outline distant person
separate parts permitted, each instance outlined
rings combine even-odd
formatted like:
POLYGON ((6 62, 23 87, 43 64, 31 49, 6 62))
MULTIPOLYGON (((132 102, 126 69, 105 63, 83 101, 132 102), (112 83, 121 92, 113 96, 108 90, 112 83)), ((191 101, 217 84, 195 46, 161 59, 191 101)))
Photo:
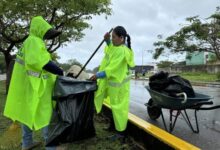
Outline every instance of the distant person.
POLYGON ((135 71, 135 79, 138 79, 138 73, 139 72, 135 71))
POLYGON ((113 29, 112 40, 110 40, 110 34, 108 33, 105 34, 104 38, 107 44, 104 51, 105 55, 101 63, 98 73, 90 79, 94 80, 98 79, 98 89, 95 95, 95 103, 96 109, 99 114, 100 110, 101 112, 103 101, 108 99, 112 110, 113 120, 111 121, 109 129, 115 128, 119 134, 113 135, 111 139, 116 139, 124 136, 124 131, 126 130, 128 118, 129 107, 130 81, 131 77, 129 74, 129 68, 134 66, 134 57, 133 52, 131 48, 131 44, 130 37, 127 33, 124 27, 118 26, 113 29))

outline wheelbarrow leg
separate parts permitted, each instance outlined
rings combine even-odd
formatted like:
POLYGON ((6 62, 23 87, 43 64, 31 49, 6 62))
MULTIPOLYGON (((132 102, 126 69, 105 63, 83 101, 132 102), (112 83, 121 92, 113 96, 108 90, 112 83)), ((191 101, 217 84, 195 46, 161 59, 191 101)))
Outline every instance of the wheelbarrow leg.
POLYGON ((161 114, 163 123, 166 131, 168 131, 167 128, 166 123, 164 118, 163 111, 161 109, 161 114))
POLYGON ((175 126, 177 119, 181 112, 181 110, 177 110, 177 111, 176 115, 173 115, 173 111, 175 110, 170 110, 170 134, 172 132, 175 126), (172 119, 172 118, 174 117, 174 123, 172 119))
POLYGON ((173 114, 173 110, 170 110, 170 120, 169 131, 172 132, 172 125, 173 127, 172 122, 173 114))
POLYGON ((176 115, 173 115, 173 111, 175 110, 169 110, 170 112, 170 118, 169 122, 170 120, 169 125, 169 129, 168 131, 167 126, 164 118, 163 111, 161 111, 162 120, 166 131, 170 132, 170 134, 173 130, 175 126, 177 119, 180 114, 181 110, 177 110, 177 111, 176 115), (174 116, 174 120, 173 122, 173 118, 174 116))
POLYGON ((197 111, 196 109, 194 113, 196 124, 196 129, 194 129, 190 120, 186 111, 185 109, 184 112, 185 116, 182 114, 183 117, 186 122, 194 133, 199 133, 199 128, 197 116, 197 111))

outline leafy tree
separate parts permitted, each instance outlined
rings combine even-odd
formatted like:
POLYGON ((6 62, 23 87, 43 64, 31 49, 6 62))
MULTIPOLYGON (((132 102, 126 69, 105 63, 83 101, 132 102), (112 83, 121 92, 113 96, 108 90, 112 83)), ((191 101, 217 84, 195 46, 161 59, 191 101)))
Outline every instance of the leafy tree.
POLYGON ((98 66, 93 69, 93 73, 97 73, 99 69, 99 66, 98 66))
POLYGON ((213 54, 209 56, 208 59, 208 63, 211 63, 212 64, 218 61, 217 57, 215 57, 217 56, 213 54))
POLYGON ((161 40, 162 36, 159 36, 159 41, 154 43, 155 49, 154 58, 156 59, 161 55, 167 53, 178 53, 189 52, 191 53, 196 51, 203 52, 209 52, 215 54, 218 60, 220 60, 220 7, 217 7, 216 12, 209 17, 210 18, 202 19, 198 17, 200 16, 197 16, 186 18, 186 20, 189 24, 184 26, 178 31, 174 34, 168 37, 164 40, 161 40))
POLYGON ((169 67, 174 64, 174 62, 168 61, 162 61, 158 63, 157 66, 159 68, 165 68, 169 67))
POLYGON ((52 60, 58 64, 58 60, 60 59, 60 55, 59 57, 58 54, 55 52, 51 54, 51 56, 52 60))
POLYGON ((179 62, 178 62, 172 65, 175 66, 186 66, 186 61, 181 61, 179 62))
POLYGON ((71 59, 66 62, 72 66, 73 65, 77 65, 81 67, 84 66, 78 61, 76 60, 78 59, 71 59))
POLYGON ((82 67, 82 64, 78 61, 75 59, 71 59, 69 60, 65 63, 61 63, 59 64, 62 69, 66 71, 69 69, 70 69, 70 67, 74 65, 78 65, 78 66, 82 67))
POLYGON ((89 69, 84 72, 94 74, 93 70, 89 69))
POLYGON ((2 0, 0 4, 0 52, 4 54, 6 65, 8 68, 11 58, 12 60, 11 53, 12 52, 20 48, 22 42, 27 38, 29 32, 30 22, 32 17, 40 15, 42 16, 51 24, 57 29, 62 30, 63 34, 58 38, 48 43, 48 51, 53 52, 61 46, 66 44, 71 41, 79 41, 84 35, 83 30, 92 26, 86 22, 94 17, 92 16, 104 14, 107 16, 111 14, 111 7, 110 9, 111 0, 48 0, 2 0))

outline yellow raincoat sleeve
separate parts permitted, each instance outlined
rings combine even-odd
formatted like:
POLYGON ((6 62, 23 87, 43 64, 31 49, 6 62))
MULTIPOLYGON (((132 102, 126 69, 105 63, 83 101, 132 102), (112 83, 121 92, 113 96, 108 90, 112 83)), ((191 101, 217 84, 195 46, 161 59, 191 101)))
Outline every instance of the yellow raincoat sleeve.
POLYGON ((49 52, 47 50, 45 45, 42 41, 42 40, 35 38, 30 38, 27 45, 25 55, 25 64, 27 68, 31 68, 37 71, 41 71, 44 65, 45 65, 49 62, 50 58, 51 60, 49 52))

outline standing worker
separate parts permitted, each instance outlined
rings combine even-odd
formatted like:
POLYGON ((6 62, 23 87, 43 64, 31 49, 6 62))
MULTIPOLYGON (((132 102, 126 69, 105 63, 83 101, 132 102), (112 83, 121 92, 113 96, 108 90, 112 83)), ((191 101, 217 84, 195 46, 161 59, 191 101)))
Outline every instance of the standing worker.
MULTIPOLYGON (((61 32, 52 28, 52 26, 45 21, 41 16, 36 16, 31 21, 29 36, 24 42, 21 48, 16 55, 16 59, 13 71, 8 94, 5 108, 4 115, 14 121, 17 121, 21 123, 22 133, 22 150, 29 150, 40 145, 42 143, 33 141, 33 134, 32 130, 37 130, 42 129, 43 133, 43 136, 46 142, 48 135, 48 127, 51 117, 53 108, 52 103, 52 91, 55 81, 57 75, 63 75, 63 70, 61 69, 51 61, 51 57, 49 52, 47 50, 44 40, 53 39, 61 34, 61 32)), ((57 149, 54 147, 46 147, 47 150, 52 150, 57 149)))
POLYGON ((101 111, 103 102, 105 100, 109 100, 112 111, 114 122, 110 123, 110 127, 113 124, 115 128, 119 134, 113 135, 112 138, 116 139, 124 136, 124 132, 127 126, 129 106, 130 90, 130 80, 131 76, 129 74, 129 68, 134 66, 134 59, 133 52, 131 48, 130 36, 127 33, 123 26, 118 26, 113 29, 112 38, 112 42, 110 39, 110 34, 108 33, 105 34, 104 38, 107 44, 104 51, 105 55, 100 65, 99 72, 92 76, 90 80, 94 80, 98 79, 98 89, 95 95, 95 103, 96 109, 98 113, 101 111))

